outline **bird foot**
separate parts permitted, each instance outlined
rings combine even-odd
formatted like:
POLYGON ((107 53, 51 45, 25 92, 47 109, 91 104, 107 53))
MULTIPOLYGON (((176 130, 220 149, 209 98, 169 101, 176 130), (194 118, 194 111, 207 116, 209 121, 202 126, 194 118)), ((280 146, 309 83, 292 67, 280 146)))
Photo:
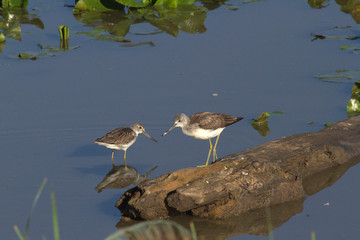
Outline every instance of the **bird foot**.
POLYGON ((209 165, 198 165, 200 166, 196 166, 199 167, 207 167, 209 165))

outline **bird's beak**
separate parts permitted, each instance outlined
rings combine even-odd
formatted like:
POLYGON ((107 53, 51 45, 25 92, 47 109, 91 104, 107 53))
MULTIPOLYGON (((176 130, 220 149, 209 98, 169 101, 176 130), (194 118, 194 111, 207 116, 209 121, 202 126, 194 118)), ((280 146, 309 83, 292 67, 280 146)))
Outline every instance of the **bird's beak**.
POLYGON ((143 134, 155 142, 159 142, 157 140, 150 136, 147 132, 143 132, 143 134))
POLYGON ((161 135, 161 136, 165 136, 167 134, 173 129, 177 126, 174 125, 173 126, 161 135))

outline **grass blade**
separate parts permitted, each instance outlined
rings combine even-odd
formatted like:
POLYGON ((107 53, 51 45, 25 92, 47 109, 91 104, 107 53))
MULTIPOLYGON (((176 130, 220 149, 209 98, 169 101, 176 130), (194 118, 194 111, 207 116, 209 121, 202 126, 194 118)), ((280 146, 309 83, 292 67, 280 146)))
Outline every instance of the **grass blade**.
POLYGON ((24 240, 24 238, 21 233, 17 225, 15 225, 14 228, 14 230, 20 240, 24 240))
POLYGON ((53 188, 51 188, 51 193, 52 211, 53 226, 54 236, 54 240, 60 240, 59 228, 58 219, 57 211, 56 206, 55 196, 53 188))
POLYGON ((274 240, 273 229, 271 217, 271 212, 269 208, 267 206, 265 209, 266 219, 268 227, 269 236, 269 240, 274 240))
POLYGON ((316 232, 311 232, 311 240, 316 240, 315 233, 316 232))
POLYGON ((191 221, 190 224, 190 229, 192 237, 193 240, 197 240, 197 236, 195 227, 194 222, 191 221))
POLYGON ((32 207, 26 224, 25 231, 23 239, 26 240, 28 239, 28 235, 30 226, 30 224, 34 210, 40 197, 40 196, 47 181, 47 178, 45 178, 42 183, 34 199, 32 207))

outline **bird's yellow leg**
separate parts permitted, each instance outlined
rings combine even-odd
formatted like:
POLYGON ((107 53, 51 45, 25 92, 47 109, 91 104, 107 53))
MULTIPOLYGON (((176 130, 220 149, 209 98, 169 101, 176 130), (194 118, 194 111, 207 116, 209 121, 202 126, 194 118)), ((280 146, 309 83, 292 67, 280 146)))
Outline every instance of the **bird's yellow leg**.
POLYGON ((127 166, 126 161, 126 150, 124 150, 124 156, 125 168, 127 166))
POLYGON ((209 144, 210 144, 207 160, 205 165, 196 166, 199 167, 205 167, 209 164, 208 163, 210 157, 211 151, 213 147, 210 138, 209 140, 209 144))
POLYGON ((219 134, 216 140, 213 150, 213 161, 215 161, 218 157, 216 151, 217 144, 220 136, 220 134, 219 134))
POLYGON ((114 164, 114 159, 113 161, 114 155, 114 150, 112 150, 112 159, 111 157, 112 161, 113 166, 114 164))

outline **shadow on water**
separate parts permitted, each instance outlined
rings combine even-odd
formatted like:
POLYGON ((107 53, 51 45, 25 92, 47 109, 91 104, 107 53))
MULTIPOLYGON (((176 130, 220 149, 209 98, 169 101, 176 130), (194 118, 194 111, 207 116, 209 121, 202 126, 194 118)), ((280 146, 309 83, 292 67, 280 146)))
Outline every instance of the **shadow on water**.
MULTIPOLYGON (((182 215, 171 218, 174 221, 189 229, 190 223, 193 222, 195 226, 198 239, 214 239, 214 235, 218 239, 226 239, 232 236, 235 236, 243 234, 256 235, 261 235, 265 236, 269 235, 271 231, 281 226, 285 223, 292 217, 302 212, 304 203, 306 198, 302 198, 280 204, 275 205, 265 208, 258 209, 244 213, 239 216, 226 219, 208 219, 182 215)), ((303 179, 303 186, 307 196, 313 195, 323 189, 331 186, 344 175, 346 171, 360 162, 360 156, 358 156, 353 158, 344 164, 334 167, 325 170, 307 177, 303 179)), ((116 226, 120 229, 128 226, 134 224, 134 222, 129 222, 119 221, 116 226)))
POLYGON ((102 190, 107 189, 117 189, 124 188, 132 184, 137 185, 144 181, 146 178, 147 180, 148 175, 158 167, 156 166, 149 170, 146 174, 142 175, 140 175, 138 171, 135 168, 128 165, 127 166, 123 165, 119 165, 121 166, 113 166, 111 170, 107 173, 103 180, 95 187, 95 189, 99 194, 102 190))

